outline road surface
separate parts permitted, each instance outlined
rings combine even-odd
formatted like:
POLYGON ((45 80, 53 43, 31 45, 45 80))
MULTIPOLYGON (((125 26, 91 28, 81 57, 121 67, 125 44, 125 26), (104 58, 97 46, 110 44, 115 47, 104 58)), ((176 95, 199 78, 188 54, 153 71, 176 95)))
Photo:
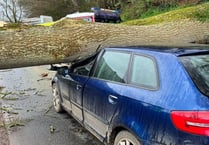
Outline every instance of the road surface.
POLYGON ((10 145, 103 145, 79 124, 69 115, 67 113, 57 114, 54 109, 52 105, 51 92, 51 86, 50 82, 55 72, 48 70, 49 66, 41 66, 37 67, 32 67, 22 68, 7 70, 0 70, 0 85, 1 91, 0 95, 1 99, 0 100, 2 104, 1 109, 3 109, 9 134, 10 145))

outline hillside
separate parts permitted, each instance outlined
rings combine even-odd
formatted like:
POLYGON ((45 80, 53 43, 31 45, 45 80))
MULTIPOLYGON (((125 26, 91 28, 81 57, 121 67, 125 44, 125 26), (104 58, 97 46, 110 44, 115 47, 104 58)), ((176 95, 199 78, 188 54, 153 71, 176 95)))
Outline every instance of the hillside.
POLYGON ((154 16, 148 18, 140 19, 133 20, 125 22, 122 24, 131 25, 144 25, 157 24, 165 22, 169 22, 176 21, 184 19, 191 20, 196 20, 204 22, 209 22, 209 2, 203 4, 201 4, 194 6, 192 6, 184 8, 180 8, 176 10, 173 10, 169 12, 164 13, 154 16))

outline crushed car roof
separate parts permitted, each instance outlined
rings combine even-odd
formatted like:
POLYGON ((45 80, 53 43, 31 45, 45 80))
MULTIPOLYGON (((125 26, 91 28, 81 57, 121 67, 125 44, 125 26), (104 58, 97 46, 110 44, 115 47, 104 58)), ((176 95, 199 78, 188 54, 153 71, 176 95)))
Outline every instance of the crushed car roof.
POLYGON ((127 47, 119 47, 109 48, 112 49, 121 49, 121 50, 125 49, 129 50, 127 49, 134 49, 141 50, 152 51, 164 53, 169 53, 173 54, 177 56, 183 56, 192 55, 209 54, 209 46, 201 47, 174 47, 158 46, 129 46, 127 47))

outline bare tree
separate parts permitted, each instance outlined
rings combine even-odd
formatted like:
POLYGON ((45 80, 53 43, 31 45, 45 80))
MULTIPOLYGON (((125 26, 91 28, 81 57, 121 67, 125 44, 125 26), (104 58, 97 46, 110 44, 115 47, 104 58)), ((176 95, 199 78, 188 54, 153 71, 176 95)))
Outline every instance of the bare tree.
POLYGON ((0 0, 0 6, 2 10, 3 16, 7 18, 10 22, 15 23, 16 23, 20 22, 23 14, 23 10, 21 4, 17 1, 19 0, 0 0))

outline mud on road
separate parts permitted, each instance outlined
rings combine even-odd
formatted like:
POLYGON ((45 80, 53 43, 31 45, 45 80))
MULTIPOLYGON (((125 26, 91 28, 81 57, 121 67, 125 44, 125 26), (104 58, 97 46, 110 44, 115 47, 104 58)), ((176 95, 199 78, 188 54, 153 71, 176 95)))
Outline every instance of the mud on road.
POLYGON ((67 113, 57 114, 54 109, 52 105, 51 92, 51 80, 55 72, 48 70, 49 66, 41 66, 37 67, 32 67, 22 68, 7 70, 0 70, 0 107, 4 117, 5 123, 8 133, 10 145, 76 145, 103 145, 94 137, 79 124, 69 115, 67 113))
POLYGON ((0 145, 9 145, 8 133, 7 132, 6 128, 4 127, 4 123, 2 111, 0 111, 0 145))

